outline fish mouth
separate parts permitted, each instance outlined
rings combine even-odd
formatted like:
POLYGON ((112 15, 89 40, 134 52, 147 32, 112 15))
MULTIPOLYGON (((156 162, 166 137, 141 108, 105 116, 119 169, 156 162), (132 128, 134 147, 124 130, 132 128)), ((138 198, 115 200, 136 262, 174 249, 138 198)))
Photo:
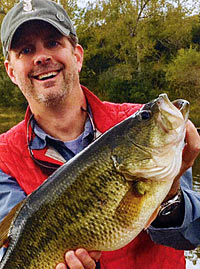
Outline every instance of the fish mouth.
POLYGON ((181 99, 171 102, 168 97, 167 94, 160 94, 156 101, 158 108, 160 112, 158 118, 159 116, 159 121, 161 125, 161 126, 166 132, 171 130, 175 130, 176 129, 182 125, 187 121, 189 114, 189 102, 185 100, 181 99))
POLYGON ((182 99, 178 99, 176 100, 175 100, 172 102, 174 106, 178 108, 182 114, 185 120, 187 120, 189 116, 189 112, 190 104, 187 100, 182 99))

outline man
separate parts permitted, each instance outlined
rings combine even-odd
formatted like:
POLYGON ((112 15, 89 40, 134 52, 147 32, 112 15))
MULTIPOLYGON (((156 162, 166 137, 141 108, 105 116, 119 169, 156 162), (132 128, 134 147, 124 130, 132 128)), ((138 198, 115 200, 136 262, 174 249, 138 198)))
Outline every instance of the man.
MULTIPOLYGON (((98 133, 102 133, 134 112, 142 106, 135 104, 114 104, 107 102, 102 102, 86 88, 80 85, 79 78, 83 60, 83 49, 77 42, 76 32, 68 16, 61 6, 48 0, 25 0, 14 6, 4 19, 1 31, 1 37, 5 59, 5 68, 10 78, 21 90, 28 102, 29 106, 26 113, 25 120, 0 137, 0 220, 6 215, 10 209, 35 189, 58 167, 78 153, 92 141, 98 133)), ((135 268, 168 268, 185 268, 185 263, 183 249, 192 249, 200 244, 200 213, 198 209, 200 205, 200 195, 191 190, 192 181, 190 169, 200 150, 200 139, 194 125, 190 121, 187 126, 186 145, 184 149, 182 167, 179 175, 175 180, 163 206, 166 214, 160 214, 149 228, 147 232, 143 231, 140 235, 127 246, 117 251, 101 253, 97 251, 89 252, 83 249, 65 252, 65 262, 57 265, 56 269, 73 268, 96 268, 96 261, 100 260, 100 267, 106 269, 118 268, 122 269, 135 268)))

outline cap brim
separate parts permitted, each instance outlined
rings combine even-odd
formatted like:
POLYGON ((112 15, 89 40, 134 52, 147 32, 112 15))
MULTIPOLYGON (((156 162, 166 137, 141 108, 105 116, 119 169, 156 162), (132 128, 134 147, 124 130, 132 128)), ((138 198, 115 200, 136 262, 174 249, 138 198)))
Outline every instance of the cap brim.
POLYGON ((40 21, 44 21, 50 24, 58 30, 61 34, 65 36, 69 36, 70 34, 70 30, 65 27, 64 27, 58 23, 56 23, 56 22, 52 20, 47 18, 42 18, 35 17, 31 18, 30 20, 30 18, 20 21, 20 22, 15 28, 13 32, 8 41, 8 44, 5 52, 6 56, 11 47, 12 41, 13 38, 16 32, 19 28, 21 26, 25 23, 31 21, 36 20, 40 21))

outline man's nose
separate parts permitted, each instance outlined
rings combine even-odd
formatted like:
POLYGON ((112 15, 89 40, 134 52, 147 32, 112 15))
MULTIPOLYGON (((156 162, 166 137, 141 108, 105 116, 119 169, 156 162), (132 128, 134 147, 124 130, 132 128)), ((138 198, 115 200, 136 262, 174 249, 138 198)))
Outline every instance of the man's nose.
POLYGON ((52 59, 52 58, 49 54, 42 52, 44 53, 38 53, 36 56, 35 54, 34 65, 39 65, 44 64, 51 61, 52 59))

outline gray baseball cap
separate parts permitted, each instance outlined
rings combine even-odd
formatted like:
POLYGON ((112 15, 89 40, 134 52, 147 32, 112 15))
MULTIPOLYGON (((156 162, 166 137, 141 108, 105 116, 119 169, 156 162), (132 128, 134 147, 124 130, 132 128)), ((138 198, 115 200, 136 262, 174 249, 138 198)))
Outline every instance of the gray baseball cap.
POLYGON ((53 1, 47 0, 23 0, 14 6, 6 15, 3 20, 1 27, 1 39, 3 50, 3 54, 7 59, 9 49, 11 45, 12 39, 17 29, 24 23, 31 20, 42 20, 49 23, 59 30, 64 36, 72 35, 77 38, 76 32, 74 27, 68 15, 62 6, 53 1))

